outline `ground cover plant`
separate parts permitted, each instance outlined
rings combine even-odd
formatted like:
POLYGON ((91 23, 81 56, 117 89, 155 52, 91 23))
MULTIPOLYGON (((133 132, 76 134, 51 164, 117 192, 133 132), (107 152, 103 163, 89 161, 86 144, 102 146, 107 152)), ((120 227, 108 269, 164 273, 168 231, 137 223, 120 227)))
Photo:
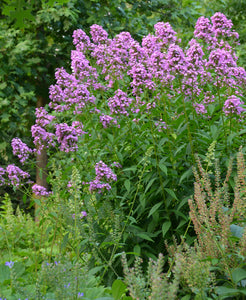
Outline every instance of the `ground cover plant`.
POLYGON ((196 23, 193 39, 183 48, 175 32, 169 23, 160 22, 155 25, 155 34, 146 35, 139 44, 128 32, 122 32, 111 39, 103 28, 97 25, 91 26, 90 37, 80 29, 74 31, 73 38, 75 49, 71 53, 71 70, 59 69, 55 72, 56 83, 50 87, 50 104, 36 109, 36 122, 31 129, 34 147, 30 148, 18 138, 12 140, 13 154, 20 158, 20 167, 14 164, 0 169, 1 185, 11 185, 33 199, 35 206, 36 222, 19 212, 14 217, 7 195, 3 207, 1 248, 4 254, 2 258, 2 297, 9 299, 27 298, 44 299, 58 299, 63 296, 69 299, 131 299, 127 294, 127 285, 133 299, 165 299, 167 293, 170 299, 180 298, 187 299, 224 299, 231 296, 244 297, 245 293, 245 193, 245 167, 243 161, 245 150, 245 93, 246 71, 237 64, 236 48, 239 42, 238 34, 232 29, 233 23, 220 13, 216 13, 210 20, 202 16, 196 23), (48 172, 47 177, 49 189, 34 183, 28 171, 42 152, 48 155, 48 167, 37 172, 48 172), (149 272, 148 280, 141 272, 139 258, 135 264, 135 269, 128 269, 126 259, 121 264, 121 257, 125 251, 130 265, 136 256, 143 258, 143 268, 149 272), (241 148, 236 172, 229 157, 235 155, 241 148), (211 167, 218 158, 220 162, 221 176, 217 165, 213 173, 211 167), (205 170, 197 155, 207 164, 205 170), (198 164, 199 173, 191 168, 198 164), (163 274, 163 269, 167 272, 168 280, 163 274), (171 264, 168 271, 167 260, 171 264), (111 290, 102 286, 112 286, 111 290), (200 275, 197 270, 203 270, 200 275))

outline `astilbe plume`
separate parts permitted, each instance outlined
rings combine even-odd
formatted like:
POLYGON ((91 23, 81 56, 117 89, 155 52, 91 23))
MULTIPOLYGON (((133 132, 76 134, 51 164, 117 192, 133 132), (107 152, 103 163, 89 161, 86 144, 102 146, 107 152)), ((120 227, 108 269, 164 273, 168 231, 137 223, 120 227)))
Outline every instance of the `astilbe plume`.
MULTIPOLYGON (((232 243, 230 238, 232 235, 230 227, 233 221, 242 218, 244 218, 246 210, 245 199, 246 183, 245 176, 245 166, 242 152, 238 152, 237 172, 237 176, 235 179, 234 198, 231 206, 229 208, 228 183, 232 170, 232 159, 230 161, 226 176, 222 184, 220 178, 220 174, 217 163, 216 166, 216 181, 215 190, 213 191, 211 182, 207 173, 203 168, 199 159, 197 157, 198 171, 194 169, 195 183, 194 198, 188 201, 190 209, 190 216, 194 226, 197 236, 198 244, 197 246, 200 252, 203 253, 204 257, 211 257, 220 259, 225 268, 228 271, 229 266, 233 267, 237 267, 237 261, 233 253, 235 253, 235 245, 232 243), (230 260, 226 261, 223 252, 231 256, 230 260)), ((246 242, 241 239, 240 244, 241 246, 246 242)), ((239 253, 241 251, 238 247, 239 253)))
POLYGON ((161 254, 159 254, 157 261, 149 260, 147 271, 147 275, 144 275, 141 265, 143 261, 139 256, 135 258, 134 266, 130 268, 128 266, 125 253, 124 252, 122 256, 122 260, 124 275, 124 280, 126 284, 132 298, 139 300, 166 300, 164 299, 172 300, 176 299, 179 286, 181 266, 178 265, 179 260, 173 269, 173 277, 171 281, 168 275, 163 273, 164 260, 164 256, 161 254))

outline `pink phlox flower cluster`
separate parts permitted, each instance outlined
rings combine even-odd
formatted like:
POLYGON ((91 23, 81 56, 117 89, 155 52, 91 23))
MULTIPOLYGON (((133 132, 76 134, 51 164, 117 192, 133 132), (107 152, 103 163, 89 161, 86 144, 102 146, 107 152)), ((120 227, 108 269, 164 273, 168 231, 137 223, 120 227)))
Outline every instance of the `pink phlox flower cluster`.
POLYGON ((35 183, 32 187, 32 192, 36 195, 38 196, 42 196, 46 197, 50 195, 51 193, 52 195, 52 192, 48 192, 46 188, 40 185, 36 184, 35 183))
POLYGON ((62 89, 58 84, 50 86, 50 97, 51 101, 49 104, 50 107, 59 112, 65 111, 74 108, 74 114, 80 114, 85 106, 90 103, 94 104, 95 102, 95 96, 91 95, 87 87, 84 83, 80 83, 79 81, 74 78, 73 82, 70 83, 67 87, 62 89))
POLYGON ((117 177, 113 172, 111 168, 106 165, 103 161, 99 161, 95 166, 96 178, 99 180, 106 179, 108 181, 110 180, 117 181, 117 177))
POLYGON ((158 23, 154 25, 155 30, 155 34, 158 39, 158 41, 163 49, 163 47, 167 48, 170 44, 175 44, 177 41, 176 32, 172 29, 171 25, 167 22, 166 23, 162 22, 158 22, 158 23))
POLYGON ((18 138, 13 138, 11 144, 13 150, 13 154, 18 156, 18 157, 20 160, 21 164, 25 164, 24 163, 29 157, 33 152, 34 151, 30 148, 18 138))
MULTIPOLYGON (((87 215, 86 211, 81 211, 78 217, 81 219, 82 219, 87 216, 87 215)), ((75 219, 75 212, 72 216, 73 219, 75 219)))
POLYGON ((119 126, 117 127, 120 128, 120 125, 119 124, 117 125, 117 120, 112 117, 108 115, 103 114, 98 118, 100 118, 100 122, 102 123, 103 128, 107 128, 113 125, 115 125, 119 126))
POLYGON ((201 103, 194 103, 193 105, 195 109, 197 114, 201 114, 202 115, 207 113, 207 111, 205 105, 201 103))
POLYGON ((155 125, 159 133, 160 132, 164 130, 162 129, 167 129, 166 121, 165 123, 161 118, 159 121, 155 122, 155 125))
POLYGON ((238 40, 239 36, 238 33, 231 29, 233 25, 231 20, 228 20, 224 14, 217 12, 211 18, 212 24, 211 24, 209 19, 204 17, 200 17, 197 21, 196 25, 195 26, 194 36, 197 38, 201 39, 208 45, 208 49, 213 49, 219 47, 220 42, 219 38, 228 37, 233 37, 235 41, 236 39, 236 44, 239 44, 238 40))
POLYGON ((72 121, 72 126, 68 126, 68 124, 64 123, 57 124, 55 125, 56 129, 56 132, 55 132, 57 139, 60 144, 60 150, 66 152, 72 152, 77 150, 78 148, 78 144, 77 146, 78 141, 78 137, 79 137, 86 133, 82 130, 83 126, 81 122, 75 121, 73 123, 72 121))
POLYGON ((108 83, 108 87, 113 87, 114 82, 124 78, 125 74, 129 68, 129 65, 136 61, 140 55, 141 48, 138 42, 135 41, 131 36, 129 32, 121 32, 112 40, 108 39, 106 44, 99 44, 95 46, 91 54, 97 61, 97 65, 102 67, 101 74, 106 74, 105 79, 108 83))
POLYGON ((123 92, 122 90, 118 89, 119 90, 115 91, 115 95, 111 98, 108 99, 108 105, 112 114, 120 114, 128 116, 129 114, 127 110, 132 102, 133 101, 132 99, 128 97, 127 93, 123 92))
POLYGON ((215 96, 211 94, 213 93, 210 91, 206 91, 208 92, 204 92, 204 96, 203 103, 206 105, 210 104, 208 103, 213 103, 215 99, 215 96))
POLYGON ((173 80, 174 80, 175 76, 170 73, 170 70, 167 62, 165 58, 166 58, 166 54, 165 54, 158 50, 155 50, 147 59, 147 64, 149 72, 154 75, 153 81, 155 81, 155 85, 157 81, 161 82, 164 85, 170 85, 173 80))
POLYGON ((90 192, 95 191, 96 191, 99 193, 101 193, 105 188, 110 191, 111 187, 109 183, 109 182, 113 181, 117 181, 117 177, 113 172, 111 168, 106 165, 103 161, 99 161, 95 166, 96 177, 95 178, 93 181, 89 182, 89 188, 90 192))
POLYGON ((189 43, 189 47, 186 52, 186 58, 187 62, 191 64, 193 68, 199 69, 204 66, 205 60, 203 59, 204 53, 201 45, 194 39, 192 39, 189 43))
POLYGON ((59 87, 64 88, 68 86, 72 83, 73 83, 74 79, 74 78, 73 74, 69 74, 62 66, 61 68, 57 68, 55 74, 55 78, 58 86, 61 86, 59 87))
POLYGON ((0 167, 0 186, 6 185, 5 184, 5 180, 4 176, 6 172, 4 168, 0 167))
POLYGON ((154 36, 155 35, 148 34, 147 36, 143 37, 142 42, 142 46, 145 51, 148 55, 152 55, 151 54, 156 51, 160 52, 161 48, 160 44, 158 42, 158 37, 154 36))
POLYGON ((142 93, 143 89, 143 88, 147 88, 150 90, 154 90, 155 86, 155 84, 152 79, 153 79, 153 74, 148 70, 146 66, 145 66, 141 63, 137 63, 126 73, 132 77, 131 87, 133 88, 133 93, 136 94, 139 92, 142 93))
POLYGON ((176 76, 177 72, 181 74, 185 74, 187 70, 187 63, 186 58, 182 49, 178 45, 172 44, 171 44, 167 51, 166 58, 166 68, 169 72, 173 72, 176 76))
POLYGON ((56 143, 55 142, 55 135, 52 133, 48 132, 43 128, 40 126, 36 124, 31 127, 31 131, 33 139, 33 143, 35 144, 36 148, 35 150, 34 148, 34 152, 36 152, 39 154, 40 154, 42 149, 52 147, 50 146, 55 147, 56 143))
POLYGON ((96 68, 90 66, 90 63, 83 53, 79 51, 74 50, 72 51, 71 52, 71 66, 76 79, 78 79, 80 82, 84 80, 86 83, 88 85, 97 81, 98 75, 96 68))
POLYGON ((233 24, 231 20, 227 19, 225 15, 219 12, 217 12, 211 17, 212 27, 212 31, 213 31, 215 36, 217 37, 221 35, 222 36, 231 36, 232 32, 231 31, 233 24))
POLYGON ((114 162, 109 166, 113 167, 122 168, 122 165, 121 164, 117 162, 114 162))
POLYGON ((36 124, 42 127, 45 127, 51 123, 55 118, 56 117, 49 114, 48 113, 43 107, 39 107, 41 108, 36 108, 36 113, 35 111, 36 119, 36 124))
POLYGON ((108 33, 99 25, 95 24, 90 27, 90 32, 92 39, 92 41, 96 44, 100 44, 107 43, 108 37, 108 33))
POLYGON ((233 114, 240 115, 242 118, 242 112, 246 111, 244 110, 246 109, 242 108, 243 103, 244 104, 239 98, 234 95, 232 95, 225 101, 224 105, 223 110, 226 116, 227 115, 233 114))
POLYGON ((9 164, 6 169, 6 173, 9 179, 11 184, 16 187, 23 185, 21 182, 22 179, 25 179, 30 177, 30 174, 26 173, 28 172, 25 172, 18 167, 13 164, 9 164))
POLYGON ((73 32, 73 44, 76 46, 76 50, 85 53, 86 51, 91 50, 91 43, 90 39, 82 29, 78 29, 73 32))
POLYGON ((219 71, 223 74, 225 74, 228 72, 228 68, 231 67, 236 67, 237 65, 231 53, 230 52, 223 49, 216 49, 212 51, 211 50, 208 61, 206 65, 208 67, 213 68, 217 71, 219 71))

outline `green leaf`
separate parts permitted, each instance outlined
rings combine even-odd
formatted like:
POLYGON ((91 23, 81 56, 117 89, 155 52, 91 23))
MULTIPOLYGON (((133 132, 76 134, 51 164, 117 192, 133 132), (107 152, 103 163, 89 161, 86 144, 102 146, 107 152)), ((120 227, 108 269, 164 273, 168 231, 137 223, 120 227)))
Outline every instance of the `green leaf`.
POLYGON ((241 280, 246 279, 246 270, 240 268, 236 268, 238 269, 233 270, 232 275, 233 281, 236 283, 240 282, 241 280))
POLYGON ((5 280, 9 280, 10 278, 10 272, 9 267, 8 267, 3 264, 1 264, 0 267, 0 281, 2 284, 5 280))
POLYGON ((41 206, 41 201, 39 199, 35 198, 34 197, 34 201, 37 205, 41 206))
POLYGON ((127 290, 127 288, 126 284, 122 282, 123 281, 117 279, 117 280, 114 281, 112 287, 112 294, 115 300, 120 300, 123 295, 124 295, 127 290))
POLYGON ((160 162, 159 165, 160 169, 167 175, 168 171, 167 172, 167 168, 165 164, 160 162))
POLYGON ((216 287, 216 291, 219 295, 224 296, 236 296, 241 293, 242 294, 246 295, 246 291, 245 289, 243 290, 230 288, 223 286, 219 286, 221 287, 216 287))
POLYGON ((191 168, 189 169, 183 173, 180 179, 179 184, 181 184, 184 180, 189 178, 192 174, 193 173, 191 168))
POLYGON ((163 223, 162 227, 162 231, 163 237, 163 239, 170 228, 171 226, 171 222, 169 221, 165 221, 167 222, 163 223))
POLYGON ((148 219, 156 210, 160 209, 159 208, 163 203, 164 202, 160 202, 156 204, 155 204, 150 211, 148 215, 148 219))
POLYGON ((148 234, 143 232, 138 232, 140 233, 136 233, 136 237, 137 236, 141 238, 149 241, 154 242, 149 236, 148 234))
POLYGON ((50 215, 51 217, 56 219, 57 217, 58 219, 58 216, 56 212, 53 211, 49 213, 49 217, 50 215))
POLYGON ((240 238, 242 237, 244 229, 243 227, 233 224, 231 226, 230 224, 230 229, 233 236, 240 238))
POLYGON ((166 190, 170 196, 175 199, 178 200, 178 199, 175 194, 174 191, 168 188, 165 188, 165 192, 166 190))
POLYGON ((153 178, 152 178, 149 182, 145 189, 145 194, 154 182, 155 181, 157 180, 157 177, 153 178))
POLYGON ((129 179, 126 179, 124 182, 125 187, 128 192, 130 191, 130 188, 131 184, 129 179))
POLYGON ((140 255, 141 251, 141 248, 138 244, 134 246, 134 251, 133 249, 134 253, 136 253, 138 255, 140 255))

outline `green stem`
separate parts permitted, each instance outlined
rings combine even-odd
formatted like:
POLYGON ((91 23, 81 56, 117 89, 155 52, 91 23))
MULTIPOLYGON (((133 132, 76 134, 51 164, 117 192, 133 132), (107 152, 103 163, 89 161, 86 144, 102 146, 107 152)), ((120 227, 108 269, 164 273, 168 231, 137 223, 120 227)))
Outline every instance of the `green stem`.
POLYGON ((184 111, 185 118, 187 126, 188 136, 189 141, 191 149, 192 159, 194 166, 195 164, 195 159, 193 145, 192 135, 191 134, 189 120, 187 114, 184 95, 181 82, 179 78, 179 80, 182 96, 182 100, 184 111))
MULTIPOLYGON (((142 171, 140 175, 139 180, 135 194, 133 200, 131 204, 130 211, 127 217, 127 219, 121 232, 120 235, 122 237, 128 223, 129 219, 132 214, 133 209, 138 193, 142 179, 145 169, 147 165, 147 161, 146 160, 142 171)), ((115 253, 119 246, 118 243, 116 244, 114 244, 113 250, 112 250, 110 258, 108 263, 107 263, 109 267, 111 267, 112 270, 112 264, 115 253)), ((102 274, 101 279, 103 278, 108 268, 105 268, 104 271, 103 276, 102 274)))
POLYGON ((221 110, 222 121, 224 133, 225 143, 225 148, 227 153, 228 153, 227 140, 226 130, 225 125, 224 117, 222 109, 223 105, 220 93, 220 87, 218 81, 218 77, 217 80, 217 84, 218 92, 219 102, 221 110))

